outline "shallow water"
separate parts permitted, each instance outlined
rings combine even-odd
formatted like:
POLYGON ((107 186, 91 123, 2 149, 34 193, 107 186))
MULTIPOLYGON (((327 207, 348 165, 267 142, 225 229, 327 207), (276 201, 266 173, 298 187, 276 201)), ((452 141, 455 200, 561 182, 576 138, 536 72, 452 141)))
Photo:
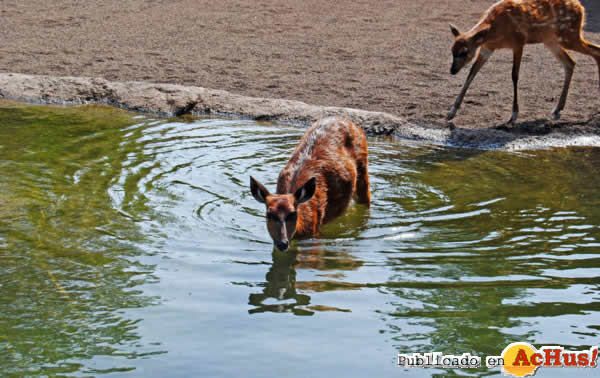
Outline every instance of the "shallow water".
MULTIPOLYGON (((264 222, 264 208, 252 198, 247 185, 250 173, 271 188, 304 129, 245 121, 209 119, 155 119, 97 106, 62 108, 26 106, 1 101, 0 105, 0 374, 46 374, 154 376, 240 376, 251 377, 480 375, 499 374, 499 370, 402 369, 395 366, 397 353, 440 351, 449 354, 497 355, 514 340, 581 350, 597 343, 600 332, 600 149, 581 149, 515 153, 463 150, 384 139, 369 139, 372 208, 356 205, 325 229, 323 237, 294 243, 291 254, 274 253, 264 222)), ((549 369, 542 376, 572 376, 573 370, 549 369)), ((577 369, 577 375, 591 375, 595 369, 577 369)))

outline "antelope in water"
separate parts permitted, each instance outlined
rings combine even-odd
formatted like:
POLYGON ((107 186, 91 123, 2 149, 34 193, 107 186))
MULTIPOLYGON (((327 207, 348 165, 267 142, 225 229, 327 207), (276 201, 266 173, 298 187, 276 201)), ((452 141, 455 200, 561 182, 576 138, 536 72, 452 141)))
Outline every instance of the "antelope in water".
POLYGON ((250 176, 250 188, 253 196, 257 201, 266 204, 266 215, 267 229, 277 248, 281 251, 287 250, 290 242, 295 236, 303 237, 318 236, 321 225, 340 215, 348 206, 352 197, 356 197, 357 202, 370 205, 370 198, 368 168, 368 153, 365 133, 360 127, 348 120, 340 118, 327 118, 315 122, 306 132, 298 144, 285 168, 280 172, 277 183, 276 193, 272 194, 258 181, 250 176))
POLYGON ((456 27, 449 25, 456 40, 452 47, 453 60, 451 70, 452 75, 457 73, 476 56, 476 60, 470 71, 463 87, 448 115, 447 120, 453 119, 462 102, 463 98, 475 76, 496 49, 509 48, 513 50, 513 61, 512 76, 514 91, 512 115, 508 123, 515 123, 519 113, 517 85, 524 44, 543 43, 564 66, 565 74, 562 92, 559 101, 552 114, 554 120, 558 120, 565 105, 575 62, 566 49, 593 56, 600 70, 600 47, 584 40, 582 34, 584 19, 584 9, 578 0, 502 0, 491 6, 476 25, 466 33, 460 33, 456 27))

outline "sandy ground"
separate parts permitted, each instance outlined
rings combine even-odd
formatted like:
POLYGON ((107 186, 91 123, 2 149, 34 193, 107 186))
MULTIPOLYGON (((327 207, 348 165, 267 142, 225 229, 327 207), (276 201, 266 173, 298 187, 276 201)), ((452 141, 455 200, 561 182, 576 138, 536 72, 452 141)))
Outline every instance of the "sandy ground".
MULTIPOLYGON (((188 85, 220 89, 247 96, 290 99, 313 104, 348 107, 387 112, 415 121, 445 125, 444 119, 466 77, 466 70, 455 77, 449 74, 451 59, 450 49, 453 39, 447 24, 452 22, 462 29, 470 29, 493 0, 384 0, 380 1, 352 0, 323 1, 319 0, 210 0, 105 0, 101 1, 49 0, 42 2, 3 0, 0 4, 0 72, 97 77, 113 81, 129 80, 188 85)), ((512 53, 506 50, 496 54, 478 76, 454 122, 458 128, 498 126, 510 116, 512 96, 511 71, 512 53)), ((563 75, 562 67, 542 45, 526 47, 521 73, 521 121, 536 125, 548 119, 560 93, 563 75)), ((600 102, 597 66, 591 58, 574 53, 577 65, 563 119, 567 124, 585 122, 598 113, 600 102)), ((587 9, 586 40, 600 44, 600 1, 582 0, 587 9)))

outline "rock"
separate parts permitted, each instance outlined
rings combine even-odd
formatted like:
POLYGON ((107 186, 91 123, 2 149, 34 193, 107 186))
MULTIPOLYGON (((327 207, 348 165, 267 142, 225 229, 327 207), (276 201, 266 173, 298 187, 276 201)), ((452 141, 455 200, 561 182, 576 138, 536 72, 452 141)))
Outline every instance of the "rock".
POLYGON ((349 119, 361 126, 370 135, 394 135, 401 138, 472 148, 493 149, 525 149, 576 146, 600 146, 600 119, 592 119, 585 124, 557 124, 546 127, 548 132, 541 133, 535 126, 540 122, 522 123, 515 127, 496 129, 462 129, 454 127, 442 127, 421 122, 417 124, 388 113, 366 111, 357 109, 319 106, 289 100, 247 97, 220 90, 169 84, 158 84, 143 82, 112 82, 99 78, 73 77, 59 77, 10 73, 0 73, 0 98, 36 103, 59 104, 64 105, 94 103, 107 104, 131 110, 168 116, 177 116, 187 114, 225 116, 307 126, 318 119, 330 116, 341 116, 349 119))

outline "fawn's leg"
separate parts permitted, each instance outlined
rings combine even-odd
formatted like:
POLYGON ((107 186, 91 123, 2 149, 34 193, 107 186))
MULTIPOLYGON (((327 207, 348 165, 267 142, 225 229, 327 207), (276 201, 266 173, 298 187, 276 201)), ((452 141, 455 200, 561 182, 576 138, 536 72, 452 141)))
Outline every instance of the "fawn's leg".
POLYGON ((448 115, 446 119, 451 121, 455 116, 457 111, 461 105, 464 97, 466 93, 474 78, 482 67, 487 61, 492 54, 492 51, 481 48, 479 52, 475 62, 471 68, 470 72, 462 89, 448 115))
POLYGON ((514 91, 513 106, 511 118, 508 122, 510 124, 514 123, 517 120, 519 111, 518 98, 518 84, 519 74, 521 62, 523 51, 523 45, 519 45, 513 48, 513 59, 512 78, 514 91))
POLYGON ((577 52, 591 56, 595 59, 598 66, 599 78, 600 80, 600 46, 590 43, 586 41, 581 37, 575 42, 571 43, 566 46, 562 46, 571 50, 577 51, 577 52))
POLYGON ((564 67, 565 71, 565 75, 562 92, 558 103, 552 113, 554 121, 560 119, 560 113, 564 108, 569 89, 570 84, 574 69, 576 63, 566 50, 558 44, 545 44, 555 56, 556 58, 560 60, 564 67))

